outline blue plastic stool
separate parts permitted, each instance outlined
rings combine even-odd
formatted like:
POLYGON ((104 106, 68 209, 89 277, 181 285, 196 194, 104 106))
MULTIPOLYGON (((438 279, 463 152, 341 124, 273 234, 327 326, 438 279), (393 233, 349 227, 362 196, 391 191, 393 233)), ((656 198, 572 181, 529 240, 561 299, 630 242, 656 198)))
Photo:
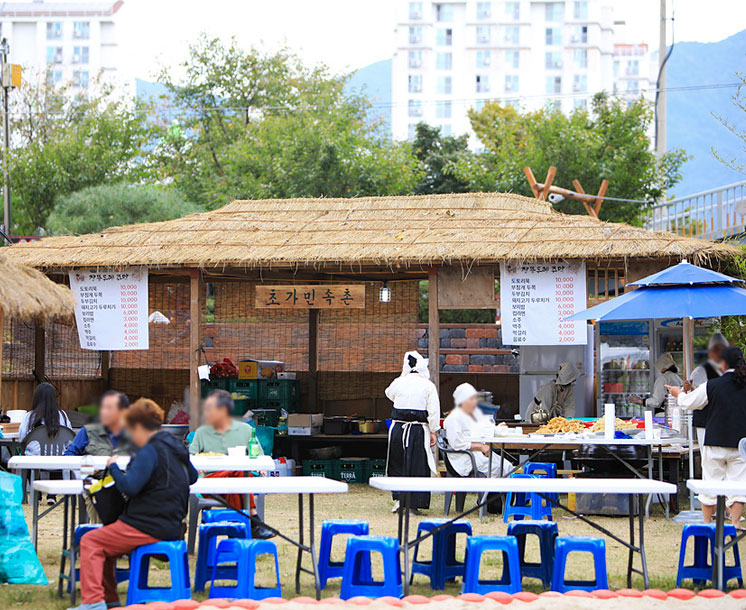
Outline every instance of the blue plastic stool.
POLYGON ((398 540, 393 537, 369 536, 352 536, 347 539, 346 555, 340 593, 340 598, 344 600, 360 596, 375 598, 379 597, 388 596, 400 598, 403 594, 401 565, 398 540), (365 573, 365 561, 369 559, 372 552, 380 553, 383 561, 383 581, 375 581, 365 573))
MULTIPOLYGON (((415 545, 411 575, 413 580, 414 574, 421 574, 429 577, 432 590, 444 590, 446 580, 464 576, 465 564, 456 560, 456 541, 457 535, 462 533, 471 536, 472 532, 471 524, 466 521, 457 521, 432 536, 432 558, 428 560, 418 560, 419 544, 415 545)), ((419 522, 417 533, 418 538, 423 534, 447 523, 449 519, 427 519, 419 522)))
MULTIPOLYGON (((81 538, 89 532, 103 527, 103 524, 84 524, 76 527, 74 534, 73 544, 79 549, 81 538)), ((115 572, 117 581, 118 583, 127 581, 129 577, 129 568, 116 568, 115 572)), ((76 568, 75 577, 75 581, 76 583, 80 581, 80 568, 76 568)), ((68 578, 67 589, 68 594, 71 592, 72 584, 68 578)))
MULTIPOLYGON (((545 478, 557 478, 557 465, 553 463, 537 462, 526 462, 523 466, 523 474, 538 476, 545 478)), ((559 495, 556 493, 545 494, 547 498, 553 502, 559 502, 559 495)))
POLYGON ((547 588, 551 585, 554 556, 554 550, 555 540, 558 535, 558 528, 556 523, 552 521, 538 521, 520 520, 509 523, 507 531, 508 536, 515 536, 518 542, 521 577, 538 578, 547 588), (525 559, 526 537, 529 533, 539 537, 540 557, 540 563, 527 562, 525 559))
MULTIPOLYGON (((506 524, 511 516, 518 521, 526 517, 532 520, 540 521, 547 517, 552 520, 551 505, 536 493, 508 492, 503 513, 503 520, 506 524)), ((509 478, 540 478, 536 475, 519 474, 514 474, 509 478)))
MULTIPOLYGON (((715 524, 691 524, 683 526, 681 538, 679 563, 677 574, 677 587, 680 587, 684 579, 691 578, 696 585, 702 585, 713 578, 713 569, 715 538, 715 524), (686 549, 689 537, 694 539, 694 562, 690 565, 685 565, 686 549)), ((724 570, 724 583, 732 579, 737 579, 739 586, 743 587, 743 582, 738 545, 733 545, 733 562, 730 566, 726 564, 724 570)), ((724 537, 726 541, 735 537, 737 533, 735 527, 727 524, 724 528, 724 537)))
POLYGON ((187 549, 186 541, 162 541, 136 548, 130 556, 130 574, 126 605, 131 605, 159 601, 169 602, 184 599, 191 599, 191 595, 187 549), (152 556, 166 557, 169 564, 171 583, 171 587, 148 587, 149 561, 152 556))
POLYGON ((282 597, 277 552, 277 548, 273 541, 265 540, 234 539, 221 540, 217 547, 216 556, 216 562, 213 567, 209 598, 225 598, 262 600, 271 597, 282 597), (257 558, 262 555, 270 555, 274 557, 276 580, 276 587, 257 587, 255 582, 257 558), (235 585, 215 585, 216 580, 236 580, 235 585), (226 574, 231 576, 221 575, 221 569, 226 574), (229 562, 233 567, 224 566, 229 562))
MULTIPOLYGON (((353 520, 327 520, 322 523, 318 562, 318 570, 321 589, 324 589, 329 578, 343 577, 344 562, 336 562, 331 560, 331 553, 334 536, 346 534, 351 535, 369 535, 369 525, 367 521, 353 520)), ((371 572, 370 557, 362 560, 362 568, 367 570, 364 578, 371 579, 371 572)))
POLYGON ((234 523, 245 523, 250 528, 252 524, 248 515, 240 513, 231 509, 206 509, 201 512, 202 522, 204 524, 223 522, 234 523))
MULTIPOLYGON (((199 527, 198 540, 198 549, 195 569, 194 586, 194 591, 204 591, 206 583, 210 578, 216 559, 216 549, 218 545, 218 537, 223 536, 230 538, 251 539, 251 527, 244 523, 230 522, 214 522, 204 524, 199 527)), ((232 572, 226 571, 223 575, 227 578, 232 577, 232 572)))
POLYGON ((473 593, 484 594, 494 591, 500 591, 508 593, 516 593, 522 590, 519 562, 518 543, 516 538, 511 536, 472 536, 467 541, 465 575, 461 593, 473 593), (498 550, 503 552, 502 573, 501 578, 496 580, 480 580, 481 558, 485 551, 498 550))
POLYGON ((562 593, 575 589, 590 591, 600 589, 608 589, 606 558, 605 540, 600 538, 576 536, 577 537, 558 537, 555 542, 555 555, 551 590, 562 593), (565 581, 565 574, 567 557, 572 552, 589 552, 593 555, 595 576, 595 581, 565 581))

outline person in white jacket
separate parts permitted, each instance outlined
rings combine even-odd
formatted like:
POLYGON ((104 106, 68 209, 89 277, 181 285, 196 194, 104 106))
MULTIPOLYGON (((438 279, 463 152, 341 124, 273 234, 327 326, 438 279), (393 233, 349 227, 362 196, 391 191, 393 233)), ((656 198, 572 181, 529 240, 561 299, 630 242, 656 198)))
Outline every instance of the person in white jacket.
MULTIPOLYGON (((428 477, 437 473, 437 466, 431 447, 435 445, 437 432, 440 427, 440 406, 437 389, 430 379, 427 360, 415 351, 405 353, 401 375, 392 382, 385 391, 386 396, 393 402, 392 421, 389 431, 387 465, 387 476, 428 477)), ((429 509, 430 493, 412 493, 410 509, 429 509)), ((399 494, 393 493, 395 502, 393 513, 399 509, 399 494)))

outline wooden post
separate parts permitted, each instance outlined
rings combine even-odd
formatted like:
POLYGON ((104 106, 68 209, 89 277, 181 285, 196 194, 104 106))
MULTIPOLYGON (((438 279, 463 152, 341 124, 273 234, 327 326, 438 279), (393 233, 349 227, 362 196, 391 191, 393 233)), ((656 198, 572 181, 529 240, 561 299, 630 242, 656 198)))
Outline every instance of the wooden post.
MULTIPOLYGON (((594 208, 589 205, 588 202, 583 199, 580 200, 589 216, 597 218, 597 215, 594 208)), ((585 194, 585 192, 581 184, 577 178, 572 181, 573 186, 578 193, 585 194)))
POLYGON ((316 309, 309 309, 308 328, 309 337, 308 340, 308 358, 309 374, 308 397, 308 405, 312 413, 318 412, 318 335, 320 310, 316 309))
POLYGON ((428 303, 428 348, 429 368, 431 380, 435 385, 439 393, 439 369, 440 341, 439 332, 440 328, 438 304, 438 267, 432 267, 429 272, 428 303))
POLYGON ((199 427, 201 418, 200 409, 200 382, 197 370, 199 363, 201 310, 200 303, 202 281, 199 270, 191 270, 190 275, 190 321, 189 344, 189 376, 190 400, 189 409, 191 430, 199 427))
POLYGON ((548 170, 543 189, 542 190, 537 199, 546 200, 551 191, 552 184, 556 173, 556 166, 550 166, 548 170))
POLYGON ((597 197, 595 204, 595 216, 598 217, 603 200, 603 199, 608 188, 609 184, 608 180, 604 179, 601 184, 598 192, 597 197))
POLYGON ((533 173, 530 167, 527 166, 523 168, 524 173, 526 176, 530 187, 535 197, 539 197, 540 190, 537 185, 537 182, 533 173))
POLYGON ((101 371, 103 391, 108 391, 111 387, 111 378, 110 374, 111 370, 111 351, 105 350, 101 352, 101 371))
POLYGON ((46 343, 45 326, 45 321, 36 319, 34 322, 34 370, 36 378, 39 383, 44 382, 46 377, 45 362, 46 343))

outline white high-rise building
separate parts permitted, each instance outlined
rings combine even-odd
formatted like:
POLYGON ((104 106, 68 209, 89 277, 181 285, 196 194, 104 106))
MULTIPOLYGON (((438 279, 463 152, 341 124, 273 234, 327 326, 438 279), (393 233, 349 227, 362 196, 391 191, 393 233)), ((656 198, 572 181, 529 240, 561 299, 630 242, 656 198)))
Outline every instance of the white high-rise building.
POLYGON ((0 2, 0 18, 1 36, 7 39, 10 46, 9 62, 22 65, 25 71, 24 78, 30 78, 29 73, 44 73, 48 68, 50 83, 55 84, 69 83, 78 88, 86 88, 100 73, 103 80, 112 81, 117 77, 119 63, 116 24, 117 14, 123 4, 122 0, 103 2, 47 2, 37 0, 30 2, 0 2))
MULTIPOLYGON (((392 132, 395 139, 411 138, 416 124, 421 121, 441 127, 443 135, 469 133, 468 108, 480 108, 488 99, 514 104, 523 109, 535 109, 551 104, 567 111, 587 105, 593 94, 602 91, 612 92, 628 85, 614 79, 615 48, 621 55, 623 48, 615 45, 615 25, 611 2, 607 0, 488 0, 412 1, 400 0, 392 78, 392 132)), ((627 79, 627 63, 619 69, 627 79)), ((648 87, 647 81, 640 78, 640 88, 648 87)), ((643 72, 643 60, 637 66, 643 72)), ((637 50, 640 45, 629 45, 637 50)))

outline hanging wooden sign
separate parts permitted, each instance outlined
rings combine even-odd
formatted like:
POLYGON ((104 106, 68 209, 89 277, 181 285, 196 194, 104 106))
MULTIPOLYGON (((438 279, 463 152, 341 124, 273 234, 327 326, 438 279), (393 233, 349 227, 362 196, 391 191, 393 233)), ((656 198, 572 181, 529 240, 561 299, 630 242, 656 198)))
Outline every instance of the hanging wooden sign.
POLYGON ((277 286, 257 285, 255 292, 255 308, 260 309, 365 309, 365 284, 353 284, 351 285, 283 285, 277 286))

